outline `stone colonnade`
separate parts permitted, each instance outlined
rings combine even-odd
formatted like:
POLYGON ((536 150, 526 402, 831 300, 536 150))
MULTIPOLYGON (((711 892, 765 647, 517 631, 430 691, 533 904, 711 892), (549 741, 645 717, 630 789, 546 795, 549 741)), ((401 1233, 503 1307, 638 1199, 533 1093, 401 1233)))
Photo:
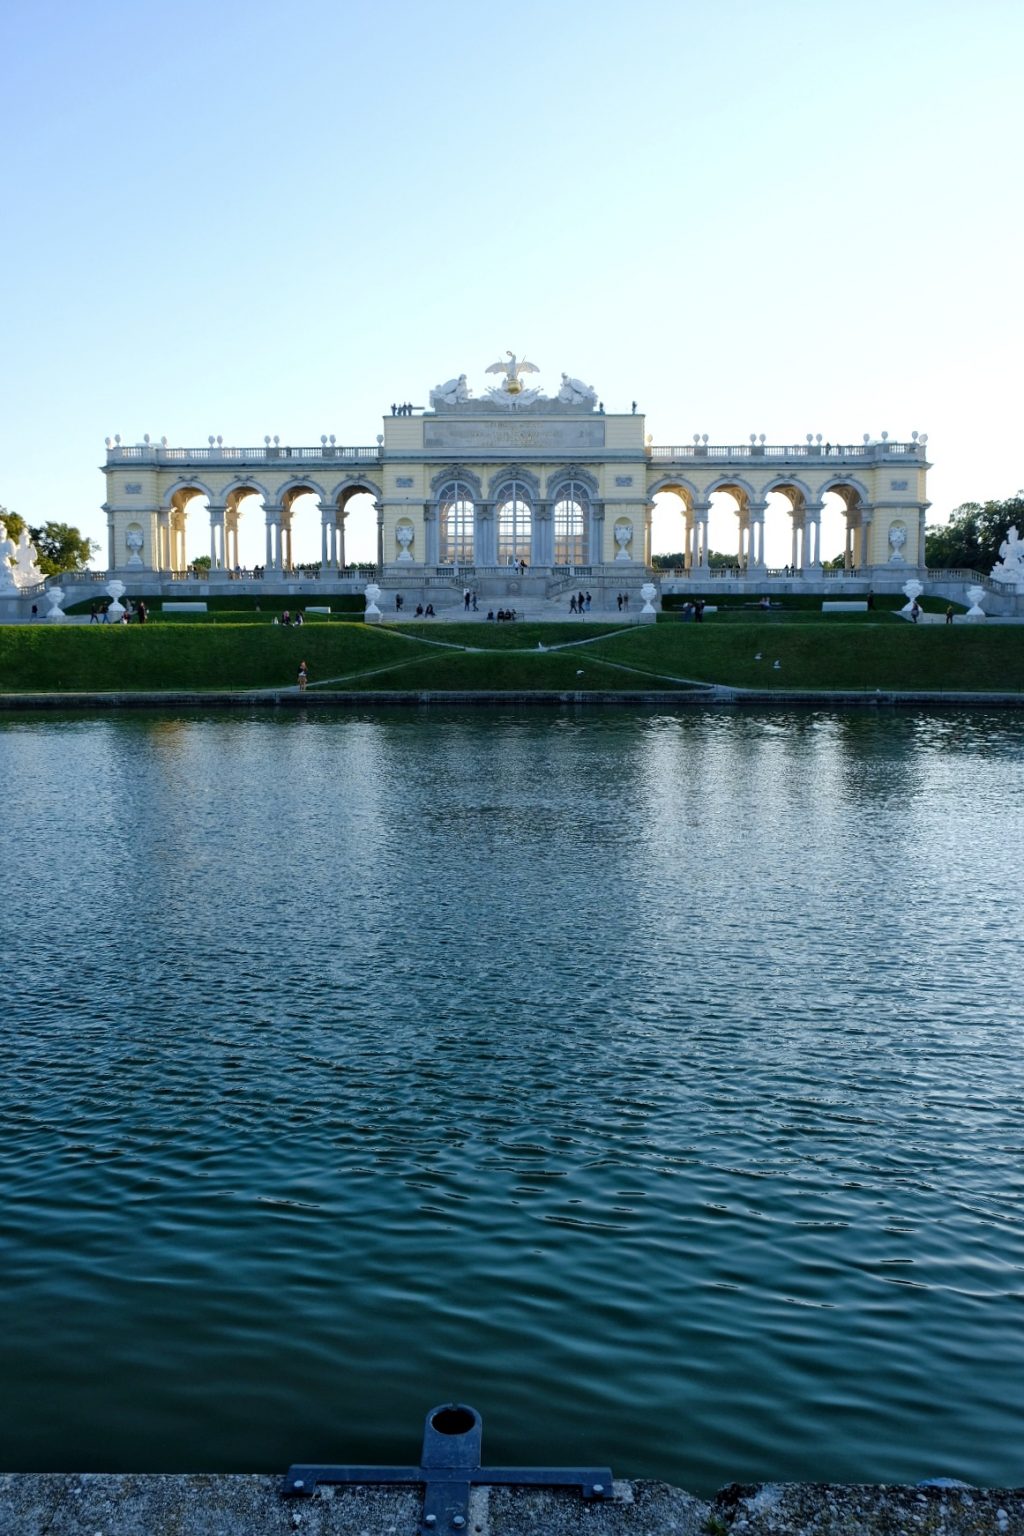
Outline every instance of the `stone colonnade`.
MULTIPOLYGON (((819 506, 791 506, 788 514, 792 520, 790 565, 796 571, 816 571, 821 569, 821 519, 823 508, 819 506)), ((765 569, 765 520, 769 509, 766 502, 738 505, 737 567, 752 571, 765 569)), ((684 553, 686 569, 699 570, 708 569, 710 546, 708 531, 711 503, 707 498, 682 505, 685 522, 684 553)), ((873 516, 873 507, 857 499, 846 507, 844 566, 849 569, 868 564, 868 539, 873 516)), ((920 514, 922 548, 924 512, 920 514)))
MULTIPOLYGON (((185 532, 188 509, 206 492, 198 487, 180 503, 164 507, 157 513, 155 557, 157 570, 180 572, 187 568, 185 532)), ((233 570, 239 567, 239 521, 242 514, 238 503, 218 503, 211 500, 209 504, 209 554, 212 570, 233 570)), ((291 504, 264 504, 261 509, 265 519, 265 549, 264 568, 269 573, 283 573, 293 569, 292 518, 291 504)), ((346 507, 329 503, 320 507, 321 533, 321 566, 324 571, 342 573, 346 567, 345 526, 348 515, 346 507)), ((379 552, 382 509, 376 504, 379 552)), ((357 487, 353 493, 375 494, 370 488, 357 487)), ((298 493, 317 495, 315 490, 298 493)))

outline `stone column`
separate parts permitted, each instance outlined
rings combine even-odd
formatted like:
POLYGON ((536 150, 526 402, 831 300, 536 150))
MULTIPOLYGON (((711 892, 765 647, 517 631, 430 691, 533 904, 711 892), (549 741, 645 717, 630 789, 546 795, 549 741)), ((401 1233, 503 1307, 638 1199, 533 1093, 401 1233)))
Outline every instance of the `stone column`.
POLYGON ((210 519, 210 550, 211 572, 224 567, 226 554, 225 541, 225 508, 221 506, 210 505, 209 511, 210 519))
POLYGON ((497 564, 497 549, 495 508, 492 502, 476 503, 474 510, 474 563, 483 566, 493 566, 497 564))
POLYGON ((426 501, 423 507, 424 537, 424 564, 428 566, 436 566, 439 562, 438 535, 438 514, 436 506, 426 501))
POLYGON ((321 574, 326 573, 330 567, 329 542, 329 515, 325 509, 321 508, 321 574))
POLYGON ((870 533, 873 517, 873 507, 862 503, 860 507, 859 556, 857 563, 861 568, 870 565, 870 533))
POLYGON ((808 508, 806 513, 805 534, 805 569, 819 573, 821 568, 820 557, 820 508, 808 508))
POLYGON ((646 569, 651 565, 653 503, 649 503, 644 510, 643 521, 643 563, 646 569))
POLYGON ((696 531, 697 547, 699 558, 696 563, 696 569, 705 574, 709 568, 709 538, 708 523, 710 508, 710 502, 694 502, 693 512, 696 523, 696 531))
POLYGON ((844 564, 844 568, 847 572, 852 568, 853 562, 853 531, 848 512, 847 517, 845 535, 844 564))
POLYGON ((377 516, 377 571, 380 575, 383 571, 384 556, 383 543, 384 509, 382 504, 375 502, 374 506, 377 516))
POLYGON ((344 571, 347 565, 346 542, 346 524, 348 513, 345 508, 339 507, 336 512, 336 539, 337 565, 339 572, 344 571))
POLYGON ((766 503, 750 504, 748 511, 749 534, 748 539, 748 566, 758 570, 763 570, 765 566, 764 549, 764 533, 766 509, 766 503))
POLYGON ((588 536, 586 554, 586 563, 593 565, 604 563, 605 506, 603 502, 591 503, 590 511, 588 536))
POLYGON ((918 517, 918 568, 923 577, 926 568, 926 507, 920 507, 918 517))
POLYGON ((163 509, 158 513, 157 524, 157 569, 162 572, 172 569, 170 530, 170 509, 163 509))
POLYGON ((530 565, 544 567, 553 565, 553 524, 551 503, 547 501, 540 501, 534 510, 532 519, 530 565))
POLYGON ((265 507, 266 529, 266 556, 265 563, 266 573, 272 577, 281 575, 281 536, 282 510, 278 507, 265 507))
POLYGON ((792 515, 792 533, 791 568, 795 571, 801 568, 802 564, 800 556, 800 525, 797 520, 796 511, 792 515))

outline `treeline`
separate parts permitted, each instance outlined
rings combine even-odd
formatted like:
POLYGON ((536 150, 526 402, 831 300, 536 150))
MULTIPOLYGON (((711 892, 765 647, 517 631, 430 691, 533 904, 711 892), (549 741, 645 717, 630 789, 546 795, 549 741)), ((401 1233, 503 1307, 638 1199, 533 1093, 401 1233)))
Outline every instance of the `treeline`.
POLYGON ((926 563, 929 568, 969 568, 986 575, 999 560, 999 548, 1012 525, 1024 532, 1024 489, 1014 497, 1001 501, 990 500, 982 504, 968 502, 953 510, 948 524, 926 528, 926 563))

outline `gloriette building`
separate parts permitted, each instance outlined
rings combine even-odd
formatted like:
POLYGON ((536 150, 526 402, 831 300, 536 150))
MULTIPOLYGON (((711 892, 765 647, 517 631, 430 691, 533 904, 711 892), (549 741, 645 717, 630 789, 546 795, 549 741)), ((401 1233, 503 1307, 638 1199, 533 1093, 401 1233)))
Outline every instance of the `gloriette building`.
POLYGON ((705 436, 684 445, 658 446, 647 438, 643 413, 609 413, 592 387, 563 373, 552 394, 527 384, 537 367, 511 354, 487 370, 497 381, 475 398, 463 374, 432 389, 427 410, 391 405, 375 445, 348 446, 325 436, 314 446, 287 445, 267 438, 261 446, 231 446, 216 438, 199 448, 108 440, 105 473, 111 573, 181 578, 186 571, 185 528, 190 517, 208 524, 212 580, 237 575, 239 518, 259 516, 265 531, 265 579, 292 579, 292 508, 307 493, 320 503, 321 578, 344 579, 346 512, 354 495, 370 493, 377 508, 377 560, 381 581, 412 586, 473 577, 475 585, 496 590, 513 569, 553 582, 585 572, 596 585, 621 585, 648 572, 653 499, 668 492, 678 501, 685 578, 708 573, 708 517, 713 498, 725 492, 736 515, 736 572, 741 579, 808 578, 821 574, 820 527, 823 497, 834 492, 846 513, 846 571, 868 578, 906 576, 923 570, 926 493, 926 438, 824 444, 819 438, 794 444, 710 444, 705 436), (767 520, 782 519, 791 556, 784 570, 769 571, 764 560, 767 520))

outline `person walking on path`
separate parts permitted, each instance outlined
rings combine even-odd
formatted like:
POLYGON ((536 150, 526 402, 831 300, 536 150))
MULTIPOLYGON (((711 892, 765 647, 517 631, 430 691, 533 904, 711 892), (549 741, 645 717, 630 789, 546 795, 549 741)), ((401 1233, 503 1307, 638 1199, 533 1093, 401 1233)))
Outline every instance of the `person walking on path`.
POLYGON ((921 611, 920 606, 915 598, 910 611, 910 618, 915 625, 918 621, 921 611))
POLYGON ((953 624, 954 612, 953 605, 948 605, 945 614, 945 621, 947 625, 953 624))
POLYGON ((308 678, 307 662, 303 660, 300 663, 297 680, 299 692, 305 694, 308 678))

